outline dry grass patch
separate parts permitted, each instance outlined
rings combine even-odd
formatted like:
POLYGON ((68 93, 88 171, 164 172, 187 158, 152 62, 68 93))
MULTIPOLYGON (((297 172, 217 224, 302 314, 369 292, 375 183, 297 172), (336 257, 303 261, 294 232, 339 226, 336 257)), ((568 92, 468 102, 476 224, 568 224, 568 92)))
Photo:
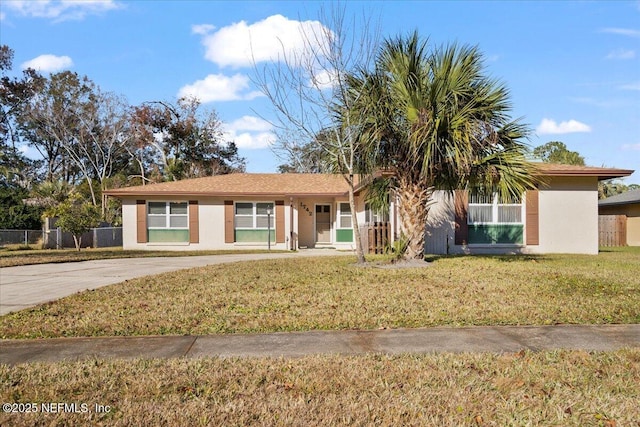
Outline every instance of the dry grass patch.
POLYGON ((349 257, 271 260, 211 266, 131 280, 127 282, 77 294, 61 300, 0 317, 0 336, 4 338, 26 338, 72 336, 96 336, 236 333, 341 329, 367 329, 448 325, 540 325, 564 323, 602 324, 640 322, 640 261, 634 252, 610 252, 595 256, 494 257, 453 257, 437 259, 430 268, 390 270, 357 267, 349 257))
POLYGON ((626 350, 609 353, 590 353, 570 351, 513 354, 364 356, 351 357, 316 356, 290 360, 278 359, 232 359, 104 361, 99 360, 71 363, 33 364, 11 367, 0 365, 0 400, 11 403, 52 402, 87 404, 91 412, 76 414, 0 414, 0 424, 19 426, 50 425, 201 425, 317 425, 396 426, 400 425, 501 426, 509 425, 566 426, 637 426, 640 421, 640 350, 626 350), (110 413, 94 413, 95 404, 109 405, 110 413))
MULTIPOLYGON (((40 249, 22 250, 9 247, 0 249, 0 267, 4 267, 50 263, 56 263, 73 262, 104 259, 127 258, 164 257, 177 257, 211 255, 254 253, 267 253, 267 250, 241 250, 187 251, 163 251, 129 250, 124 251, 121 247, 113 248, 86 248, 79 251, 72 249, 40 249)), ((285 251, 270 251, 273 252, 287 252, 285 251)))

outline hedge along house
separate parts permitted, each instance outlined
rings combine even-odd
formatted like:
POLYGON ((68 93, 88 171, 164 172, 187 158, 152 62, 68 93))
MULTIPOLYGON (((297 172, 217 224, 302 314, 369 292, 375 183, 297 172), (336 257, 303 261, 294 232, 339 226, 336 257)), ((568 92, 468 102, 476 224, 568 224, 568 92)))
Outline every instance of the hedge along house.
MULTIPOLYGON (((348 198, 348 187, 342 175, 320 174, 230 174, 110 190, 104 194, 122 199, 123 249, 203 250, 208 249, 259 248, 290 249, 324 247, 354 250, 355 244, 348 198)), ((545 184, 513 200, 500 200, 496 195, 470 193, 463 190, 435 193, 436 202, 431 208, 427 224, 425 252, 433 254, 462 253, 575 253, 598 254, 598 205, 597 184, 599 180, 628 176, 632 170, 562 165, 542 164, 540 168, 545 184)), ((398 218, 392 196, 389 213, 372 212, 367 209, 362 188, 357 188, 355 200, 359 225, 375 221, 388 221, 392 240, 397 239, 399 232, 398 218)))
MULTIPOLYGON (((110 190, 104 193, 122 200, 123 230, 123 249, 146 249, 185 250, 271 248, 280 250, 301 248, 330 247, 349 250, 355 247, 347 183, 341 175, 323 174, 243 174, 239 173, 191 179, 110 190)), ((365 222, 365 208, 362 195, 358 193, 356 200, 360 224, 365 222)))
POLYGON ((634 171, 619 169, 538 163, 543 183, 535 190, 528 191, 519 198, 503 201, 495 194, 481 194, 460 190, 451 193, 440 191, 435 194, 436 203, 431 208, 427 224, 425 252, 434 254, 463 253, 493 254, 510 253, 571 253, 598 254, 598 181, 632 175, 634 171))

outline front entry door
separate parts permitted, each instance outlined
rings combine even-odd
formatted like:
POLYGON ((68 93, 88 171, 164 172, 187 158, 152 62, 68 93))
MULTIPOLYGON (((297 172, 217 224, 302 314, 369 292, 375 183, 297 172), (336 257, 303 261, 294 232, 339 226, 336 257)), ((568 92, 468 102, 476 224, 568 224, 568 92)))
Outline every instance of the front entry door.
POLYGON ((316 241, 318 243, 331 243, 331 205, 316 205, 315 210, 315 219, 316 241))

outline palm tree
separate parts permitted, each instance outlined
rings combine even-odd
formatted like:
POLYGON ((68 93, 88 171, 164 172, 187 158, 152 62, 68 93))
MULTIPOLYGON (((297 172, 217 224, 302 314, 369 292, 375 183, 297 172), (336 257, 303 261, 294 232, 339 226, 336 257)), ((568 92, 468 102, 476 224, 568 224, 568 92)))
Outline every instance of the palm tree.
POLYGON ((366 115, 368 119, 360 130, 363 142, 362 164, 385 169, 394 177, 393 186, 397 196, 401 231, 408 244, 405 258, 419 258, 423 256, 426 223, 434 189, 452 190, 463 188, 481 188, 499 192, 504 196, 520 195, 534 184, 533 166, 524 158, 528 147, 519 141, 527 136, 527 127, 509 117, 511 107, 508 90, 504 85, 483 73, 482 55, 476 47, 449 45, 428 52, 426 43, 415 33, 409 37, 386 40, 377 57, 374 71, 363 70, 350 77, 350 84, 358 90, 358 99, 351 114, 366 115))

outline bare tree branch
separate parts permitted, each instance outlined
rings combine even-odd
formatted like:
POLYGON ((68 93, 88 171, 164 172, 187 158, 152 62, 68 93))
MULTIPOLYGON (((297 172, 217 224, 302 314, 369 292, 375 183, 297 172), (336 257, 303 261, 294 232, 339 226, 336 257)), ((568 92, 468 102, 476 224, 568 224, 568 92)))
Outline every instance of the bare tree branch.
POLYGON ((356 174, 367 172, 359 169, 358 158, 360 126, 365 117, 349 113, 358 95, 353 86, 347 84, 347 77, 356 71, 369 65, 375 53, 377 30, 365 16, 360 23, 355 19, 347 20, 344 6, 333 5, 329 12, 321 11, 319 20, 323 23, 319 30, 310 29, 302 30, 300 36, 304 42, 304 48, 297 52, 287 52, 283 46, 279 61, 274 61, 262 66, 254 62, 255 77, 254 81, 271 102, 276 117, 272 121, 277 139, 273 149, 276 155, 289 157, 302 167, 304 162, 297 157, 310 145, 327 159, 333 171, 342 174, 349 187, 349 197, 358 261, 365 262, 360 236, 354 194, 356 184, 356 174))

